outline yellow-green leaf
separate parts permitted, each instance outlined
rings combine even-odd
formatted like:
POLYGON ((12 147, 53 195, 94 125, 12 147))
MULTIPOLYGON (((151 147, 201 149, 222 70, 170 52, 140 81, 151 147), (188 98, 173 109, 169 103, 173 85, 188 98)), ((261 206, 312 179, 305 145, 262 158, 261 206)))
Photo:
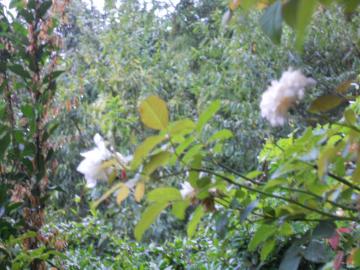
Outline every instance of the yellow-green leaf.
POLYGON ((191 133, 195 128, 195 124, 192 120, 188 119, 184 119, 182 120, 176 121, 170 124, 168 128, 168 133, 169 131, 170 136, 181 135, 185 135, 191 133))
POLYGON ((139 182, 136 186, 135 190, 134 195, 136 202, 140 202, 144 195, 145 189, 145 184, 143 182, 139 182))
POLYGON ((188 224, 187 227, 187 236, 191 238, 195 233, 196 229, 198 225, 205 213, 204 209, 202 205, 199 205, 196 209, 192 215, 191 219, 188 224))
POLYGON ((335 108, 341 104, 345 101, 344 98, 340 97, 336 95, 330 95, 332 94, 328 95, 325 95, 321 96, 314 100, 310 106, 309 111, 314 113, 317 112, 326 112, 331 110, 335 108))
POLYGON ((185 218, 185 213, 187 208, 190 204, 189 200, 184 200, 186 201, 177 201, 172 204, 172 209, 171 213, 179 219, 182 220, 186 219, 185 218))
POLYGON ((344 113, 344 115, 345 119, 348 124, 353 125, 356 123, 357 119, 357 117, 355 113, 352 109, 347 109, 344 113))
POLYGON ((233 133, 229 130, 227 129, 223 129, 219 131, 214 134, 209 138, 208 143, 210 143, 217 140, 221 140, 220 141, 228 139, 232 137, 233 137, 233 133))
POLYGON ((143 174, 144 175, 149 176, 158 168, 162 166, 163 166, 169 162, 171 155, 171 153, 167 151, 163 151, 151 157, 149 162, 144 165, 143 174))
POLYGON ((250 242, 248 248, 249 251, 254 251, 260 243, 265 241, 275 233, 277 228, 274 226, 273 226, 265 224, 261 226, 260 226, 257 230, 250 242))
POLYGON ((169 119, 167 106, 165 102, 163 100, 156 96, 150 96, 144 100, 140 103, 139 110, 141 120, 144 124, 146 126, 153 129, 157 130, 161 130, 165 129, 168 125, 168 121, 169 119))
POLYGON ((116 201, 119 206, 122 202, 123 201, 128 197, 130 189, 129 191, 129 189, 127 185, 123 185, 119 190, 118 194, 117 195, 116 201))
POLYGON ((178 189, 171 187, 165 187, 163 188, 158 188, 151 191, 147 194, 147 200, 150 202, 168 202, 173 201, 182 200, 182 197, 180 192, 178 189))
POLYGON ((155 135, 157 136, 152 136, 148 137, 145 141, 138 146, 135 151, 133 160, 131 165, 131 169, 134 170, 141 164, 153 148, 158 144, 166 139, 165 135, 155 135))
POLYGON ((91 207, 92 209, 96 209, 98 205, 106 199, 113 193, 123 186, 125 184, 123 183, 117 183, 108 190, 97 200, 93 203, 92 203, 91 207))
POLYGON ((349 87, 350 89, 351 83, 355 82, 352 80, 347 80, 343 82, 338 85, 336 89, 336 92, 340 94, 344 94, 348 91, 349 87))
POLYGON ((183 158, 183 162, 186 164, 187 164, 193 160, 194 156, 198 155, 202 149, 203 145, 199 144, 196 145, 190 148, 184 156, 183 158))
POLYGON ((206 108, 204 112, 200 115, 196 128, 197 131, 201 131, 204 126, 216 113, 220 108, 221 106, 221 102, 218 100, 216 100, 212 102, 209 107, 206 108))
POLYGON ((270 239, 266 241, 263 246, 261 250, 260 257, 261 255, 261 261, 265 261, 269 254, 271 253, 275 246, 276 242, 274 239, 270 239))
POLYGON ((313 14, 315 10, 318 3, 317 0, 299 0, 299 4, 298 5, 296 19, 297 17, 296 30, 296 45, 297 49, 301 49, 303 44, 306 32, 306 29, 310 22, 313 14))
POLYGON ((176 154, 171 158, 170 164, 174 165, 176 161, 179 156, 181 156, 184 151, 195 141, 195 137, 193 136, 189 136, 188 138, 184 140, 181 144, 179 144, 175 151, 176 154))
POLYGON ((152 204, 146 208, 142 215, 140 220, 135 227, 134 231, 135 237, 138 241, 140 241, 144 233, 160 214, 167 206, 168 202, 159 202, 152 204))

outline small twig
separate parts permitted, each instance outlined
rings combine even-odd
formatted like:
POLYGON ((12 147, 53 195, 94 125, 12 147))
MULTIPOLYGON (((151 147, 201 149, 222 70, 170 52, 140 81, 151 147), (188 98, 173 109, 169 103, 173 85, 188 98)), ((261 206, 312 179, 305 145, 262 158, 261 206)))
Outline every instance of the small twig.
POLYGON ((270 193, 245 185, 238 183, 227 177, 211 170, 203 169, 199 169, 191 168, 190 170, 196 171, 203 172, 214 175, 221 178, 227 182, 234 185, 245 189, 265 196, 270 197, 288 202, 299 206, 310 211, 315 212, 321 215, 331 218, 335 220, 345 220, 358 221, 358 219, 349 217, 342 217, 336 216, 331 214, 308 206, 300 203, 295 200, 270 193))

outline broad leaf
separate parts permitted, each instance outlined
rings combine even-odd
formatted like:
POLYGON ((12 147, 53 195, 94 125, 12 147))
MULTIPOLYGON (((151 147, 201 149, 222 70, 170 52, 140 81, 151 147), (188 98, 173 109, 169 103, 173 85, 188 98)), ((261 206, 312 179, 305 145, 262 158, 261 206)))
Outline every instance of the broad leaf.
POLYGON ((14 73, 18 75, 24 79, 31 79, 31 77, 28 71, 25 70, 21 65, 17 64, 9 66, 9 69, 14 73))
POLYGON ((166 139, 167 138, 163 135, 155 135, 157 136, 153 136, 146 138, 147 139, 136 148, 131 166, 131 169, 135 170, 144 160, 153 148, 158 144, 166 139))
POLYGON ((51 6, 52 5, 52 1, 50 0, 46 0, 48 1, 44 1, 40 6, 40 7, 38 11, 39 13, 39 17, 43 17, 49 9, 51 6))
POLYGON ((140 202, 144 195, 145 189, 145 184, 143 182, 139 182, 136 186, 134 194, 135 200, 136 202, 140 202))
POLYGON ((119 189, 116 199, 117 204, 119 204, 119 206, 122 202, 123 201, 128 197, 130 191, 127 185, 121 185, 123 186, 119 189))
POLYGON ((320 112, 326 112, 331 110, 335 108, 341 104, 346 101, 344 98, 334 95, 328 94, 330 95, 324 95, 319 97, 312 102, 309 108, 309 111, 313 113, 320 112))
POLYGON ((208 143, 210 143, 217 140, 221 141, 226 140, 232 137, 233 137, 233 133, 229 130, 228 129, 224 129, 219 131, 214 134, 209 138, 208 143))
POLYGON ((189 200, 184 200, 186 201, 177 201, 172 204, 172 208, 171 213, 179 219, 182 220, 186 219, 185 218, 186 209, 187 209, 190 203, 189 200))
POLYGON ((265 224, 263 225, 262 225, 258 228, 250 242, 248 248, 249 251, 254 251, 260 243, 265 241, 275 233, 277 229, 275 226, 265 224))
POLYGON ((158 188, 151 191, 147 194, 147 200, 150 202, 168 202, 173 201, 182 200, 182 197, 180 192, 178 189, 170 187, 166 187, 164 188, 158 188))
POLYGON ((171 155, 171 153, 169 152, 164 151, 152 156, 149 161, 149 162, 144 165, 143 174, 147 176, 149 176, 158 168, 162 166, 163 166, 169 162, 171 155))
POLYGON ((142 215, 140 220, 135 227, 134 231, 135 237, 138 241, 140 241, 144 233, 150 226, 160 214, 167 206, 167 202, 158 202, 153 204, 152 204, 146 208, 142 215))
POLYGON ((218 100, 216 100, 212 102, 209 107, 206 108, 204 112, 202 112, 199 118, 196 128, 197 131, 200 132, 204 126, 216 113, 220 108, 221 106, 221 102, 218 100))
POLYGON ((296 45, 297 49, 301 49, 303 44, 306 32, 306 29, 311 20, 313 14, 316 8, 317 4, 317 0, 299 0, 299 1, 296 18, 297 16, 296 31, 296 45))
POLYGON ((301 250, 299 245, 300 244, 296 242, 292 244, 292 245, 285 253, 280 265, 279 270, 297 270, 300 264, 301 260, 301 250))
POLYGON ((10 139, 11 141, 10 134, 8 133, 3 133, 0 137, 0 158, 1 160, 4 156, 6 151, 10 144, 10 139))
POLYGON ((248 216, 257 206, 259 202, 260 201, 256 200, 252 202, 241 212, 240 221, 241 223, 245 221, 248 216))
POLYGON ((144 124, 146 126, 153 129, 157 130, 161 130, 165 129, 168 125, 168 121, 169 119, 167 106, 165 102, 163 100, 156 96, 150 96, 144 100, 140 103, 139 110, 141 120, 144 124))
POLYGON ((198 144, 189 149, 182 159, 185 164, 187 164, 192 161, 195 156, 199 155, 201 151, 203 146, 200 144, 198 144))
POLYGON ((181 135, 185 135, 191 133, 195 128, 195 124, 192 120, 188 119, 183 119, 169 124, 168 131, 170 135, 170 136, 181 135))
POLYGON ((276 243, 275 239, 268 239, 264 244, 261 250, 260 255, 262 257, 260 257, 262 261, 265 261, 269 254, 272 252, 275 247, 276 243))
POLYGON ((315 238, 321 239, 322 238, 329 238, 334 235, 334 234, 336 231, 336 226, 333 222, 329 221, 323 221, 318 224, 314 230, 312 235, 314 239, 315 238))
POLYGON ((187 226, 187 234, 190 238, 194 236, 196 229, 198 225, 205 213, 202 205, 199 205, 196 209, 192 215, 191 219, 188 223, 187 226))
POLYGON ((264 32, 267 36, 271 38, 272 41, 276 43, 280 43, 282 31, 282 5, 281 0, 278 0, 273 4, 265 10, 260 20, 261 27, 264 32))
POLYGON ((315 240, 312 240, 309 245, 306 249, 304 253, 304 257, 308 260, 317 263, 324 263, 330 260, 331 258, 331 254, 329 254, 329 249, 328 251, 325 247, 325 244, 315 240))

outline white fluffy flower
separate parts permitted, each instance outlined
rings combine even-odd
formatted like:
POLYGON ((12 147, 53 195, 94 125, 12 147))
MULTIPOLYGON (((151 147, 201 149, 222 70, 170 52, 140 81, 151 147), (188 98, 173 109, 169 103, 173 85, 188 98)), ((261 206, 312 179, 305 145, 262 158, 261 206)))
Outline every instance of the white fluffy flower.
POLYGON ((265 92, 263 93, 260 105, 261 113, 262 117, 266 118, 272 126, 276 126, 283 125, 287 119, 287 115, 289 108, 304 97, 305 89, 306 87, 315 85, 315 80, 311 78, 308 78, 303 75, 300 70, 293 70, 290 68, 289 70, 283 73, 279 81, 272 81, 271 84, 265 92))
POLYGON ((190 198, 194 197, 195 193, 195 189, 192 187, 190 183, 186 181, 187 182, 185 182, 181 184, 181 188, 180 192, 182 197, 184 198, 182 199, 190 198))
POLYGON ((94 140, 96 147, 89 151, 80 154, 85 158, 81 162, 77 168, 77 171, 84 174, 88 187, 92 187, 96 186, 97 181, 101 180, 106 181, 114 168, 103 168, 102 165, 103 162, 111 158, 112 156, 111 152, 106 148, 105 143, 102 137, 98 134, 94 135, 94 140))

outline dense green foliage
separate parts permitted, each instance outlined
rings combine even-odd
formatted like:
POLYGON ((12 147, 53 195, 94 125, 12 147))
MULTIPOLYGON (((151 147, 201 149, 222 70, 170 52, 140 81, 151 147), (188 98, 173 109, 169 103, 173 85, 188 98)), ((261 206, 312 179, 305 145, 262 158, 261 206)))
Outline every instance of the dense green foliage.
MULTIPOLYGON (((243 1, 182 0, 164 16, 161 1, 154 1, 150 9, 141 1, 107 1, 103 12, 79 1, 51 6, 51 1, 10 1, 17 11, 13 16, 1 4, 0 25, 1 89, 4 99, 0 104, 0 269, 18 269, 52 267, 59 269, 354 269, 360 265, 359 197, 360 161, 359 120, 360 46, 358 1, 329 0, 243 1), (289 67, 302 70, 305 75, 317 81, 316 87, 308 91, 302 101, 291 108, 288 124, 274 129, 261 115, 259 105, 263 91, 289 67), (91 148, 85 155, 106 153, 100 164, 93 163, 86 169, 104 171, 108 181, 91 189, 86 187, 78 166, 85 150, 91 148), (94 136, 97 147, 93 148, 94 133, 104 134, 107 150, 99 151, 99 137, 94 136), (132 159, 126 162, 122 158, 129 155, 132 159)), ((82 172, 88 184, 90 176, 82 172)))

